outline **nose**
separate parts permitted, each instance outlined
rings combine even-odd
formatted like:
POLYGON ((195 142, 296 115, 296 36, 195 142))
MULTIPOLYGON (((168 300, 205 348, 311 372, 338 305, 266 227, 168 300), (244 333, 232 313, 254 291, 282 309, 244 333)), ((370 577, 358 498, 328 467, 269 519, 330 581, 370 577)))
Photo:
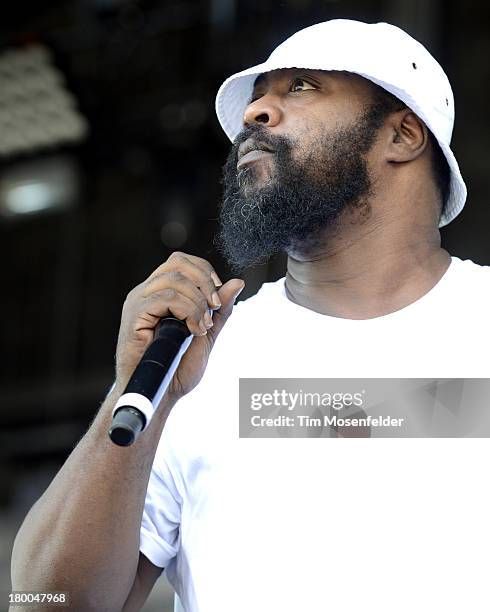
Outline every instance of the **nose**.
POLYGON ((274 127, 280 122, 282 114, 281 110, 277 102, 277 97, 271 94, 266 94, 252 102, 246 107, 243 119, 244 126, 246 126, 257 123, 261 123, 269 127, 274 127))

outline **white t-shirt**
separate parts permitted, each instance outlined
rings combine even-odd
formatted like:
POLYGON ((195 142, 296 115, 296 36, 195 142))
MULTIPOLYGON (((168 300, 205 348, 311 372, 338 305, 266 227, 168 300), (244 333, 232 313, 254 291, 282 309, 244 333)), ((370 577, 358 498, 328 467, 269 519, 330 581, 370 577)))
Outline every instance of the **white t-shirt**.
POLYGON ((238 383, 240 377, 324 378, 337 377, 490 378, 490 268, 454 257, 444 277, 422 298, 396 312, 370 320, 351 320, 323 315, 295 304, 286 297, 284 279, 264 285, 255 296, 237 304, 215 345, 201 383, 174 407, 163 431, 151 473, 142 521, 140 549, 154 565, 164 567, 187 612, 411 612, 490 611, 490 594, 487 581, 490 544, 490 442, 486 439, 242 439, 238 437, 238 383))

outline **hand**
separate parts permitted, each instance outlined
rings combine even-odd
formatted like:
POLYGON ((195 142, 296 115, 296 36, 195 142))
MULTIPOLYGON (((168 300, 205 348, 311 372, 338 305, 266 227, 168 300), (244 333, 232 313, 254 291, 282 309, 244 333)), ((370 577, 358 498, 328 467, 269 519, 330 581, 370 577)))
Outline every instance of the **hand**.
POLYGON ((245 284, 241 279, 231 279, 223 285, 210 263, 202 258, 180 252, 175 252, 144 281, 128 294, 123 307, 116 354, 116 387, 121 389, 125 387, 146 349, 153 339, 155 328, 161 318, 171 315, 185 321, 189 330, 195 337, 182 359, 167 391, 167 396, 176 401, 196 386, 204 373, 211 350, 217 337, 232 311, 235 300, 245 284), (215 311, 211 319, 211 310, 215 311))

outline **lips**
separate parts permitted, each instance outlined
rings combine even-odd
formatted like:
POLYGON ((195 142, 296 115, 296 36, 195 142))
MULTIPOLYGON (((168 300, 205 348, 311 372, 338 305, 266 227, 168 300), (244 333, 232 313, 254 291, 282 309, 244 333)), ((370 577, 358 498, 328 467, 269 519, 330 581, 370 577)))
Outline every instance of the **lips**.
POLYGON ((262 144, 251 138, 250 138, 239 145, 237 170, 247 164, 264 159, 272 153, 271 149, 266 145, 262 144))
POLYGON ((271 152, 257 149, 249 152, 242 156, 239 161, 237 165, 237 169, 239 169, 246 165, 256 161, 260 161, 273 154, 271 152))

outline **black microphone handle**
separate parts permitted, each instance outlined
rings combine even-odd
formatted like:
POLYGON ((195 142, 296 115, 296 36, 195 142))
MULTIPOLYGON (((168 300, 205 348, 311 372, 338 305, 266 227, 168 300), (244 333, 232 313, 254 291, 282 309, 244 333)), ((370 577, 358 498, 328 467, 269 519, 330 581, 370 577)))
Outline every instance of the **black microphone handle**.
POLYGON ((121 446, 128 446, 134 443, 140 433, 146 429, 165 392, 169 385, 181 359, 193 338, 185 322, 173 317, 165 317, 160 321, 155 330, 155 338, 146 350, 129 381, 124 392, 118 400, 113 410, 113 416, 112 423, 109 429, 109 436, 114 443, 121 446))

